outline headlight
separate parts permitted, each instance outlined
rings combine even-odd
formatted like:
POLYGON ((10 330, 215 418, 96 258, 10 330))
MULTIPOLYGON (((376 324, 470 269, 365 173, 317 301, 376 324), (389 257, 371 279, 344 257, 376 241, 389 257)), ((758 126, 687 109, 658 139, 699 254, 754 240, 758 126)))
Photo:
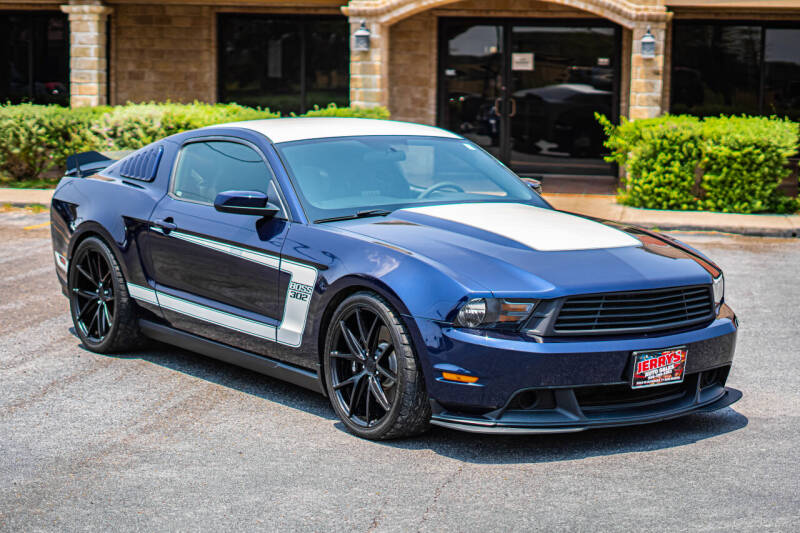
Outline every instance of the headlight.
POLYGON ((724 299, 724 277, 721 272, 717 278, 713 279, 713 290, 714 302, 719 305, 724 299))
POLYGON ((467 301, 458 311, 454 324, 460 327, 476 328, 480 327, 501 326, 514 327, 528 318, 539 300, 524 299, 474 298, 467 301))

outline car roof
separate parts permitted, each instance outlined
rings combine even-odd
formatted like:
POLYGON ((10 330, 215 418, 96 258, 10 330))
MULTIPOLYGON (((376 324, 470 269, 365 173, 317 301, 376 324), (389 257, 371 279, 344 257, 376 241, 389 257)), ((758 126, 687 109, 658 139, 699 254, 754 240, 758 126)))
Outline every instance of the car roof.
POLYGON ((340 137, 369 136, 421 136, 451 138, 459 139, 463 137, 440 128, 414 123, 375 119, 327 117, 300 117, 298 118, 280 118, 245 121, 222 124, 215 127, 232 127, 249 129, 264 135, 274 143, 281 143, 301 140, 340 137))

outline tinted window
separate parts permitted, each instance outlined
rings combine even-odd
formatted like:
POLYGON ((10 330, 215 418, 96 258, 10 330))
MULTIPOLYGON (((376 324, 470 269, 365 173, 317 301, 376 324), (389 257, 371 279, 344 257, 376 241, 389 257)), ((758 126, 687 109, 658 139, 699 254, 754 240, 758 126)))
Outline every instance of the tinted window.
POLYGON ((189 143, 181 152, 172 187, 172 193, 180 199, 211 204, 220 192, 231 190, 248 191, 258 191, 270 195, 271 202, 275 200, 275 189, 271 185, 271 173, 259 154, 251 148, 243 144, 221 141, 189 143))
POLYGON ((220 49, 219 92, 221 101, 264 107, 287 114, 291 112, 303 112, 315 105, 324 106, 332 102, 345 107, 349 101, 349 25, 345 17, 283 17, 243 15, 220 15, 219 20, 219 45, 220 49))
POLYGON ((759 114, 759 90, 761 63, 761 26, 705 24, 684 24, 676 23, 673 36, 672 103, 672 113, 689 113, 703 116, 721 114, 759 114))
POLYGON ((725 114, 754 114, 788 116, 796 120, 800 118, 800 24, 764 23, 702 23, 685 21, 675 23, 673 41, 671 113, 689 113, 702 116, 725 114))
POLYGON ((67 16, 60 13, 42 12, 38 13, 0 12, 0 102, 10 101, 11 103, 30 102, 45 104, 52 103, 66 105, 69 101, 68 55, 69 38, 67 16))
POLYGON ((795 120, 800 120, 800 28, 791 29, 775 28, 768 28, 765 32, 765 55, 764 110, 765 114, 776 114, 780 116, 788 116, 795 120))
POLYGON ((545 205, 525 184, 495 159, 469 141, 456 139, 421 137, 370 136, 289 142, 278 145, 293 178, 296 189, 310 218, 314 220, 335 216, 349 215, 361 210, 377 208, 390 210, 418 205, 479 201, 528 201, 541 206, 545 205))

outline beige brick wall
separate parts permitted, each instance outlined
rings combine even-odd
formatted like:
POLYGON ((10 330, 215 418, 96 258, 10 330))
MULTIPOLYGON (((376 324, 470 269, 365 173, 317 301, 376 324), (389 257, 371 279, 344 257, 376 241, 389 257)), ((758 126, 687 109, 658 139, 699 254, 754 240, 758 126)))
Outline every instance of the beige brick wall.
POLYGON ((120 104, 130 101, 134 102, 171 100, 177 102, 189 102, 196 100, 212 102, 216 99, 215 74, 216 67, 215 18, 212 7, 188 5, 151 5, 117 4, 112 20, 111 83, 111 103, 120 104))
POLYGON ((430 12, 424 12, 401 21, 390 28, 390 77, 389 105, 393 119, 418 122, 434 125, 436 121, 437 55, 437 18, 430 12))

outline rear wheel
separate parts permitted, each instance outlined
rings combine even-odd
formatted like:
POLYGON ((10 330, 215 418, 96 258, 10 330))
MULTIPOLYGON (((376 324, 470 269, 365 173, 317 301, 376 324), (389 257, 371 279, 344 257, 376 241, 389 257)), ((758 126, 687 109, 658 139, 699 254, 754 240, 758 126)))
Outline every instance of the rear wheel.
POLYGON ((76 331, 83 343, 89 350, 101 353, 111 353, 135 347, 140 341, 136 322, 135 305, 129 295, 120 267, 108 246, 100 238, 90 237, 80 243, 70 262, 68 281, 68 289, 72 319, 76 331))
POLYGON ((335 411, 351 432, 361 437, 373 439, 388 439, 408 436, 424 432, 429 427, 430 409, 422 375, 418 367, 409 336, 399 317, 383 299, 374 293, 360 292, 349 297, 341 303, 334 313, 327 332, 324 359, 327 391, 335 411))

